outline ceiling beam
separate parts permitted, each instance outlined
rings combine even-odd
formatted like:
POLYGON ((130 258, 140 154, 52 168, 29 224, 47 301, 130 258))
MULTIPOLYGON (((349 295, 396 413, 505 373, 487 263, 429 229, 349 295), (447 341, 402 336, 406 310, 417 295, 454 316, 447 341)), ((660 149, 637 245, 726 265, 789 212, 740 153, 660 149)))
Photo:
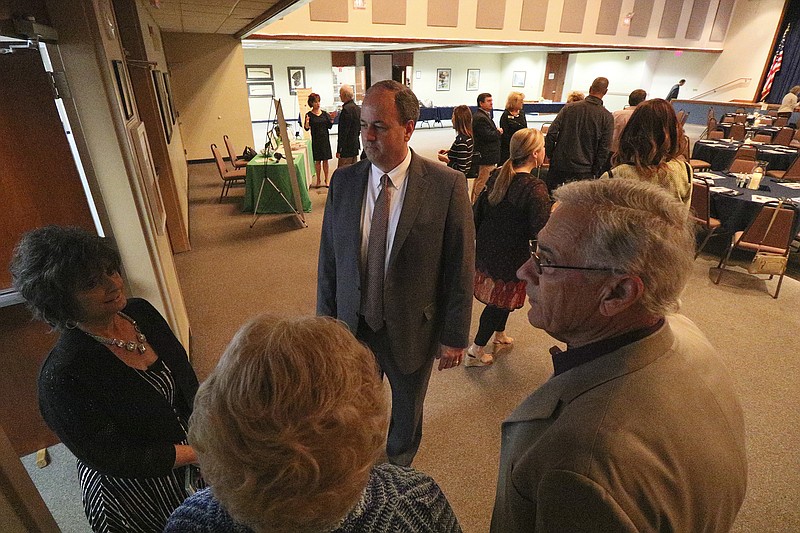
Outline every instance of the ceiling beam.
POLYGON ((235 38, 240 39, 255 31, 265 24, 269 22, 273 19, 285 15, 290 8, 298 8, 312 0, 279 0, 278 2, 258 16, 240 30, 234 34, 235 38))

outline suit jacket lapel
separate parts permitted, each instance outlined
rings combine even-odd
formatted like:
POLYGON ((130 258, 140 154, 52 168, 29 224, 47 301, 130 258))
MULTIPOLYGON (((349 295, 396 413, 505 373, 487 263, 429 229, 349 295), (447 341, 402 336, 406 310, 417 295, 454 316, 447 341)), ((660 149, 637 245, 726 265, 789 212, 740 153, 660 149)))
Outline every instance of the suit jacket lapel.
POLYGON ((415 221, 420 208, 425 199, 425 194, 429 186, 429 182, 425 174, 421 159, 412 151, 412 157, 408 173, 406 191, 400 216, 392 245, 392 249, 389 264, 390 270, 399 252, 415 221))
POLYGON ((361 226, 363 205, 371 169, 371 164, 365 164, 363 171, 357 172, 352 181, 353 191, 348 195, 343 195, 343 201, 347 202, 346 208, 347 214, 346 219, 349 227, 339 235, 346 235, 348 239, 353 239, 350 243, 350 248, 354 250, 357 264, 358 272, 361 272, 361 239, 362 231, 361 226))

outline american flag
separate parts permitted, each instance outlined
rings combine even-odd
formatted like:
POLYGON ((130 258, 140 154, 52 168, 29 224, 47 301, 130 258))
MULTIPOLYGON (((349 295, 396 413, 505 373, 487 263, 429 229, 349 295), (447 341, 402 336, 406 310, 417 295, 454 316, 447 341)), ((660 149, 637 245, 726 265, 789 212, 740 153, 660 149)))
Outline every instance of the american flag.
POLYGON ((786 28, 776 51, 761 93, 761 100, 763 101, 770 92, 776 75, 781 70, 784 48, 786 38, 790 28, 790 23, 786 28))

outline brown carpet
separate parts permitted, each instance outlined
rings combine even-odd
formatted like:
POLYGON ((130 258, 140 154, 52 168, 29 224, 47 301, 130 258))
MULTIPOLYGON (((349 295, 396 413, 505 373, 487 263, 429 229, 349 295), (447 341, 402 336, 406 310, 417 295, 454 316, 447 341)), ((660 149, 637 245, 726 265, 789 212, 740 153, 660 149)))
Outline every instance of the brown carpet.
MULTIPOLYGON (((734 530, 743 532, 800 531, 800 347, 799 282, 787 277, 778 300, 770 298, 776 281, 762 281, 739 271, 725 274, 719 286, 709 280, 710 268, 716 265, 725 237, 714 238, 706 252, 695 263, 693 275, 683 297, 683 312, 697 323, 719 350, 735 379, 745 411, 750 471, 748 493, 734 530)), ((312 213, 305 215, 310 227, 298 230, 291 216, 263 215, 252 230, 249 226, 253 214, 241 213, 241 189, 232 189, 230 197, 217 204, 221 183, 213 164, 190 166, 190 207, 192 251, 175 256, 192 326, 192 360, 201 380, 207 376, 235 331, 248 317, 264 312, 292 315, 314 313, 318 243, 326 190, 311 189, 312 213)), ((426 403, 424 438, 414 466, 434 477, 444 489, 466 533, 487 531, 493 503, 499 453, 499 424, 522 399, 550 376, 552 369, 547 350, 555 341, 528 324, 524 308, 510 316, 507 332, 517 340, 514 348, 501 356, 493 367, 434 371, 426 403)), ((419 152, 430 157, 453 140, 453 130, 416 131, 411 145, 419 152)), ((476 302, 473 312, 473 334, 482 306, 476 302)), ((797 278, 797 258, 792 259, 792 273, 797 278)), ((686 400, 686 409, 692 409, 691 399, 686 400)))

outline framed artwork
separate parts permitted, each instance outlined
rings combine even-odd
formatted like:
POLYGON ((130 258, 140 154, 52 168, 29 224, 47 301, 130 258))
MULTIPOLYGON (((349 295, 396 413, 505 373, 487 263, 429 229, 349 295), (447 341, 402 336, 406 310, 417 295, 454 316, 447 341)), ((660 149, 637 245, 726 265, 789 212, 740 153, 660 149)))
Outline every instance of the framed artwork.
POLYGON ((175 109, 171 91, 171 87, 169 75, 167 72, 162 73, 162 74, 166 99, 172 124, 174 125, 176 123, 176 119, 177 113, 175 109))
POLYGON ((288 66, 287 70, 289 87, 291 95, 296 95, 297 89, 306 87, 305 72, 305 67, 293 66, 288 66))
POLYGON ((270 98, 274 97, 274 82, 259 82, 257 83, 248 83, 248 97, 266 98, 270 98))
POLYGON ((436 90, 439 91, 450 91, 451 69, 447 68, 437 69, 436 90))
POLYGON ((153 81, 161 118, 164 129, 167 144, 171 143, 172 131, 172 122, 168 108, 168 104, 161 71, 154 70, 151 74, 152 74, 153 81))
POLYGON ((480 69, 467 69, 466 91, 477 91, 479 87, 480 73, 480 69))
POLYGON ((132 93, 125 66, 122 60, 113 60, 112 62, 116 86, 122 110, 126 121, 131 119, 134 113, 132 97, 132 93))
POLYGON ((524 87, 526 78, 526 71, 513 71, 512 80, 512 87, 524 87))
POLYGON ((273 81, 273 72, 272 65, 245 65, 246 73, 246 80, 273 81))
POLYGON ((140 122, 137 126, 129 130, 139 166, 145 193, 150 209, 151 220, 158 235, 164 235, 166 224, 166 212, 163 202, 158 181, 158 175, 156 171, 149 144, 144 122, 140 122))

